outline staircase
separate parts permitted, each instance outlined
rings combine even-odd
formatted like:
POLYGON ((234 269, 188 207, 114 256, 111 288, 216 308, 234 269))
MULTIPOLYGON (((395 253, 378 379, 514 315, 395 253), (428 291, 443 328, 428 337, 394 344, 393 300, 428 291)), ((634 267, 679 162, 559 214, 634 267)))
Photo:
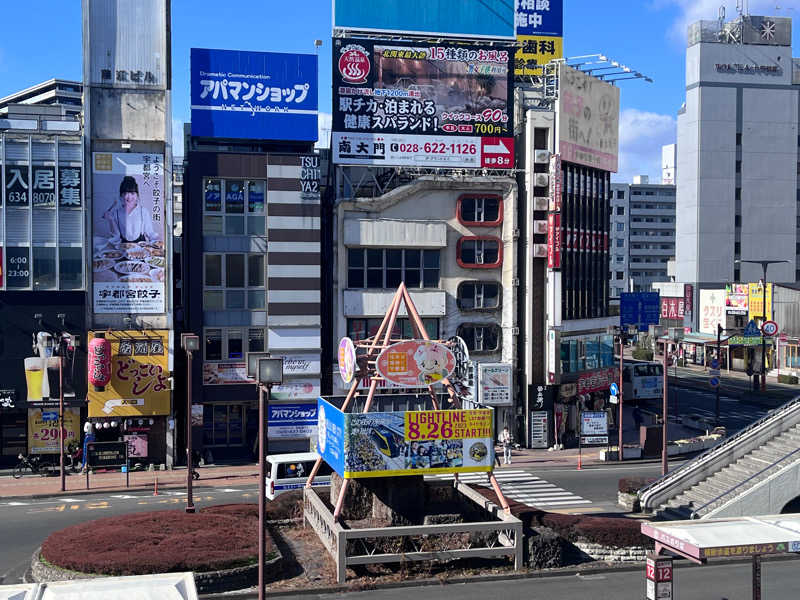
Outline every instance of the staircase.
POLYGON ((795 477, 800 477, 800 397, 797 397, 694 459, 684 464, 639 492, 642 510, 653 513, 655 519, 667 520, 780 513, 785 503, 800 494, 795 477))
POLYGON ((666 520, 704 518, 726 503, 746 494, 755 487, 794 462, 800 461, 800 424, 798 424, 686 490, 659 506, 654 515, 656 519, 666 520))

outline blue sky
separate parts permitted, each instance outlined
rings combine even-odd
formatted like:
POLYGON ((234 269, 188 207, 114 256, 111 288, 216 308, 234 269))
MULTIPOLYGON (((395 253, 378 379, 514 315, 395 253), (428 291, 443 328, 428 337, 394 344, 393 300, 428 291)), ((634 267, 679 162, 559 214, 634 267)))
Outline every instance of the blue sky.
MULTIPOLYGON (((726 5, 729 18, 735 14, 736 0, 564 0, 564 55, 577 56, 599 52, 651 77, 655 82, 631 81, 621 82, 620 171, 614 179, 627 182, 636 173, 648 174, 657 180, 660 176, 660 146, 675 141, 675 114, 684 99, 684 63, 686 25, 698 19, 716 19, 720 5, 726 5)), ((320 55, 320 111, 330 113, 330 61, 331 0, 298 0, 291 2, 272 0, 172 0, 173 126, 176 141, 180 140, 182 123, 189 120, 189 48, 198 47, 314 53, 314 39, 323 39, 320 55)), ((81 0, 29 0, 3 3, 4 32, 0 40, 0 97, 50 78, 81 79, 81 0)), ((800 0, 750 0, 750 13, 800 17, 800 0)), ((794 36, 795 55, 800 55, 797 25, 794 36)), ((182 143, 177 143, 176 152, 182 152, 182 143)))

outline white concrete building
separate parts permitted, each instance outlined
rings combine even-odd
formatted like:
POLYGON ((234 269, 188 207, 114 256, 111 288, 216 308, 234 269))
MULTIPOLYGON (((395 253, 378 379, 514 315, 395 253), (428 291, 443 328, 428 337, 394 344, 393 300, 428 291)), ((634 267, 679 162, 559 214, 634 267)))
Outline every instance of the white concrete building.
POLYGON ((797 278, 798 210, 798 133, 800 81, 799 61, 792 58, 790 18, 745 16, 730 22, 702 21, 690 26, 686 62, 686 101, 678 116, 678 156, 676 266, 676 280, 696 283, 694 290, 719 287, 720 283, 757 281, 762 277, 761 266, 736 263, 740 259, 751 260, 774 259, 789 261, 771 266, 767 277, 774 282, 794 282, 797 278))

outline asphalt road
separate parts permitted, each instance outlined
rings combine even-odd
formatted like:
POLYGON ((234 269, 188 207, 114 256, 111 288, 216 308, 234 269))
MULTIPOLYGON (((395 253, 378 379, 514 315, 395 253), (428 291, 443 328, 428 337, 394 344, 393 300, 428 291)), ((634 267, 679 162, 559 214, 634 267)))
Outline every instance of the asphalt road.
MULTIPOLYGON (((712 389, 698 389, 670 384, 668 388, 668 414, 677 415, 697 414, 714 419, 715 413, 716 395, 712 389)), ((751 399, 724 392, 720 394, 720 422, 727 430, 729 435, 743 428, 764 415, 771 409, 770 405, 765 406, 754 403, 751 399)), ((662 407, 662 402, 651 401, 646 405, 647 409, 660 414, 662 407)))

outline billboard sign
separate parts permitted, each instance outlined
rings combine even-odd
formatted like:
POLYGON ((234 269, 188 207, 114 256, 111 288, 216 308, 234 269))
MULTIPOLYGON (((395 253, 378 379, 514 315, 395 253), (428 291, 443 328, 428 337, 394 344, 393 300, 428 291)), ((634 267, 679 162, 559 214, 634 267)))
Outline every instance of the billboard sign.
POLYGON ((425 387, 440 382, 451 374, 455 368, 455 357, 451 350, 442 344, 424 340, 408 340, 391 345, 383 350, 378 357, 376 363, 376 370, 386 381, 403 387, 425 387))
MULTIPOLYGON (((104 417, 136 417, 162 415, 169 415, 171 393, 168 364, 169 330, 131 330, 129 331, 113 331, 105 336, 111 343, 111 381, 100 392, 91 385, 88 391, 88 416, 93 418, 104 417)), ((95 333, 90 331, 88 335, 89 341, 95 338, 95 333)))
POLYGON ((191 115, 192 135, 204 137, 307 141, 316 141, 318 137, 317 111, 318 107, 317 55, 191 48, 191 115))
POLYGON ((772 319, 772 310, 773 284, 769 283, 766 284, 766 309, 764 303, 764 287, 759 283, 748 283, 748 301, 749 319, 763 318, 772 319))
POLYGON ((515 22, 518 39, 522 36, 552 36, 561 37, 563 33, 563 0, 550 0, 546 1, 536 0, 515 0, 515 22))
POLYGON ((484 405, 491 406, 510 406, 513 404, 512 391, 512 365, 504 363, 478 363, 479 397, 479 402, 484 405))
POLYGON ((93 153, 93 205, 92 220, 93 242, 93 301, 95 313, 159 314, 165 313, 165 275, 167 263, 165 237, 164 155, 160 154, 118 153, 93 153))
MULTIPOLYGON (((429 34, 438 37, 487 38, 513 39, 515 34, 515 16, 513 2, 465 2, 461 0, 376 0, 333 0, 333 28, 337 29, 404 34, 429 34)), ((551 0, 550 4, 555 4, 559 0, 551 0)))
POLYGON ((338 347, 338 363, 339 373, 344 383, 349 384, 352 380, 354 376, 356 367, 356 351, 352 340, 348 337, 342 337, 338 347))
POLYGON ((618 171, 619 121, 620 92, 618 87, 604 82, 565 64, 559 64, 558 133, 558 152, 565 161, 612 172, 618 171))
POLYGON ((167 33, 168 25, 166 0, 138 0, 134 3, 127 0, 88 0, 89 84, 138 89, 166 89, 171 86, 168 77, 170 66, 170 49, 167 43, 167 33))
MULTIPOLYGON (((28 453, 33 454, 58 454, 60 445, 59 434, 58 412, 39 408, 32 408, 28 407, 28 453)), ((70 443, 77 443, 80 439, 80 408, 70 407, 65 407, 63 412, 64 448, 70 443)))
POLYGON ((318 438, 317 428, 318 421, 317 416, 318 407, 316 403, 305 403, 301 404, 275 404, 269 406, 268 421, 268 438, 279 439, 318 438))
POLYGON ((509 49, 477 44, 402 42, 343 38, 335 40, 333 56, 333 132, 332 143, 334 163, 364 165, 510 169, 514 167, 513 120, 513 84, 509 49))
POLYGON ((660 305, 659 292, 637 292, 631 293, 623 292, 620 296, 620 326, 624 328, 631 325, 638 326, 639 331, 648 331, 648 325, 659 325, 660 305))
POLYGON ((547 223, 547 246, 548 268, 553 269, 561 269, 561 264, 562 236, 561 219, 560 213, 549 213, 547 223))
POLYGON ((519 35, 518 40, 522 46, 516 50, 514 57, 514 76, 543 76, 543 66, 549 62, 563 57, 563 38, 535 35, 519 35))
POLYGON ((666 319, 683 319, 685 315, 685 299, 682 297, 678 298, 660 298, 661 306, 661 318, 666 319))
POLYGON ((490 472, 494 461, 494 443, 492 409, 444 410, 392 412, 344 413, 320 397, 319 402, 319 418, 318 451, 330 466, 345 478, 357 478, 420 475, 432 473, 490 472))
POLYGON ((724 329, 726 325, 725 302, 726 296, 724 290, 699 290, 700 302, 699 331, 703 333, 707 333, 716 335, 718 325, 724 329))
POLYGON ((608 413, 605 411, 581 411, 581 445, 602 445, 608 443, 608 413))
POLYGON ((749 292, 749 288, 748 284, 726 284, 725 294, 726 294, 725 302, 726 310, 739 310, 746 311, 748 307, 749 292))

